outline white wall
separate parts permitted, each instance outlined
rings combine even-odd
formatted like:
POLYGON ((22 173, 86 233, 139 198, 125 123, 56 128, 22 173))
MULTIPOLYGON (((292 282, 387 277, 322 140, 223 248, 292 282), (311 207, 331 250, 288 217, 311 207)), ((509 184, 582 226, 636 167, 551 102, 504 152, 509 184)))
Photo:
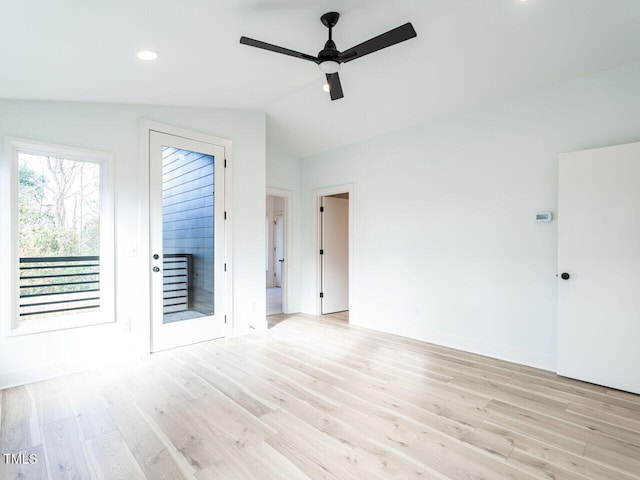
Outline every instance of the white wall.
POLYGON ((351 323, 553 370, 555 366, 556 310, 556 259, 557 223, 536 224, 533 217, 538 210, 557 210, 557 161, 558 153, 640 140, 640 64, 634 64, 503 101, 441 122, 425 124, 301 161, 300 273, 300 310, 314 314, 316 303, 316 221, 314 189, 352 183, 354 208, 353 292, 350 316, 351 323))
MULTIPOLYGON (((18 101, 0 101, 0 139, 10 136, 109 152, 115 157, 117 323, 9 338, 9 295, 6 280, 9 276, 9 233, 7 196, 8 180, 5 167, 1 169, 0 188, 2 208, 0 212, 0 364, 0 388, 12 385, 143 354, 149 351, 143 333, 149 320, 145 314, 145 299, 139 298, 137 286, 149 281, 146 273, 140 269, 141 258, 128 258, 125 253, 140 239, 139 220, 144 213, 140 209, 139 178, 141 163, 148 160, 139 158, 139 121, 143 118, 233 140, 232 204, 233 248, 234 334, 248 333, 252 324, 259 329, 264 323, 265 307, 264 284, 264 236, 266 133, 265 114, 260 112, 189 108, 18 101), (126 323, 131 320, 131 333, 126 323)), ((6 148, 0 151, 0 166, 7 165, 6 148)))

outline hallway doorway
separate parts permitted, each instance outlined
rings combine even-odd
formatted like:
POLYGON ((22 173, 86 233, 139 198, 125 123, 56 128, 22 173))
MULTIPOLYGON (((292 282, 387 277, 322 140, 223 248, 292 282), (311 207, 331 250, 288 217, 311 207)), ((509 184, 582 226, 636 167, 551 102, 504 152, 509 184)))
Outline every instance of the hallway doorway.
POLYGON ((286 297, 287 265, 286 251, 287 245, 287 217, 288 197, 271 191, 268 189, 266 199, 265 226, 265 276, 266 298, 266 316, 287 312, 286 297))
POLYGON ((321 297, 321 311, 323 315, 341 312, 347 312, 349 308, 349 195, 348 192, 321 197, 320 217, 321 297))

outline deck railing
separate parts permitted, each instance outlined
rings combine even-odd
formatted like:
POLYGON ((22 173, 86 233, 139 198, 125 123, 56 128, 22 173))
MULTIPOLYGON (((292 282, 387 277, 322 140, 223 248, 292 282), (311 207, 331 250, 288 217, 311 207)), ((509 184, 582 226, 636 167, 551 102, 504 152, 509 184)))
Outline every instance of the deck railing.
POLYGON ((191 296, 189 291, 191 286, 190 277, 192 269, 192 254, 164 254, 163 259, 163 278, 164 282, 163 289, 163 310, 165 314, 189 310, 191 296))
POLYGON ((19 314, 22 319, 58 314, 71 313, 75 311, 96 310, 100 308, 100 256, 74 256, 72 257, 26 257, 20 258, 20 295, 19 314))
MULTIPOLYGON (((20 285, 19 316, 24 319, 84 311, 98 310, 100 306, 100 256, 75 256, 73 257, 20 257, 20 285)), ((183 311, 190 309, 190 277, 193 262, 191 254, 165 254, 164 259, 164 281, 163 296, 164 314, 183 311)))

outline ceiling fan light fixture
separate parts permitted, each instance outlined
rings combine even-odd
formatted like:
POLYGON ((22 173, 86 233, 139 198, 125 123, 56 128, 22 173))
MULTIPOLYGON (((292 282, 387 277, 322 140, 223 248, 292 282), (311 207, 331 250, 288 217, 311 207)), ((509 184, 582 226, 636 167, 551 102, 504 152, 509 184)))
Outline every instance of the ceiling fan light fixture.
POLYGON ((325 83, 322 87, 322 88, 326 93, 330 93, 330 87, 328 83, 325 83))
POLYGON ((337 73, 340 69, 340 63, 336 62, 336 61, 327 60, 320 63, 319 67, 322 72, 326 74, 332 74, 337 73))

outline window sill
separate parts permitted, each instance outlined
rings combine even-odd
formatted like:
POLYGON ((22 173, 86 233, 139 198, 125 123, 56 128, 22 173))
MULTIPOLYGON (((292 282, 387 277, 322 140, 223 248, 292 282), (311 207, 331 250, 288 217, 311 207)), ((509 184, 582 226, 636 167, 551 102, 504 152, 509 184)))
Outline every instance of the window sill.
POLYGON ((53 318, 32 319, 26 320, 18 320, 19 323, 6 335, 10 337, 51 332, 62 330, 73 329, 111 323, 115 323, 115 318, 104 313, 98 313, 96 314, 82 314, 70 315, 53 318))

